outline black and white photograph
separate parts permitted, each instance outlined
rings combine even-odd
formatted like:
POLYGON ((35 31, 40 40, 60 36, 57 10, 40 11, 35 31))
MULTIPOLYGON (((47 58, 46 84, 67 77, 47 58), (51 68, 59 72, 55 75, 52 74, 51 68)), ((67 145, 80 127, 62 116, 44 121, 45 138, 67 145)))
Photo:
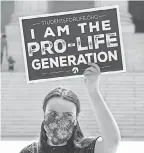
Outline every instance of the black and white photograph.
POLYGON ((77 1, 71 0, 8 0, 1 0, 1 37, 1 89, 0 152, 3 153, 144 153, 144 1, 139 1, 121 0, 117 1, 111 0, 81 0, 77 1))

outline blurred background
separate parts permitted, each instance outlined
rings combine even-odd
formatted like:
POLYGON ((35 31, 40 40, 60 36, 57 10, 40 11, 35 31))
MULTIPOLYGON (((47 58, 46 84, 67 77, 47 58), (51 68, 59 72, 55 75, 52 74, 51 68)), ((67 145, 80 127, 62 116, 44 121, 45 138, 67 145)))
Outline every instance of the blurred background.
POLYGON ((46 94, 54 88, 61 85, 74 91, 80 97, 82 110, 80 117, 80 124, 86 136, 94 136, 99 135, 99 129, 90 105, 90 101, 83 82, 83 78, 71 79, 66 79, 59 81, 50 81, 34 84, 27 84, 25 74, 23 54, 22 49, 19 23, 18 18, 24 16, 43 14, 65 11, 77 10, 91 8, 114 5, 119 5, 122 30, 126 63, 127 71, 126 73, 115 74, 111 75, 105 75, 101 77, 100 90, 109 108, 112 112, 118 124, 122 136, 122 140, 134 140, 132 141, 140 140, 144 141, 144 1, 129 1, 125 0, 121 1, 105 1, 103 0, 83 1, 22 1, 1 1, 1 76, 1 87, 2 91, 1 98, 1 124, 2 140, 32 140, 39 137, 40 127, 43 118, 42 105, 43 100, 46 94), (13 68, 9 69, 9 65, 13 65, 13 68))

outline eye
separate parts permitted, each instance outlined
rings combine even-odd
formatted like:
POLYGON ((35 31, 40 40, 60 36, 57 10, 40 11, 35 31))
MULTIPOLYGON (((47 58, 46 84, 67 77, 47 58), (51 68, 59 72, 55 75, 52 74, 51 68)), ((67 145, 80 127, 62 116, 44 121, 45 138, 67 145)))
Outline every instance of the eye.
POLYGON ((45 119, 48 119, 50 116, 50 118, 56 116, 58 114, 54 111, 50 111, 45 115, 45 119))
POLYGON ((47 114, 52 115, 57 115, 58 113, 57 112, 52 110, 53 111, 51 111, 47 114))
POLYGON ((65 113, 65 116, 70 117, 72 117, 72 114, 70 113, 65 113))

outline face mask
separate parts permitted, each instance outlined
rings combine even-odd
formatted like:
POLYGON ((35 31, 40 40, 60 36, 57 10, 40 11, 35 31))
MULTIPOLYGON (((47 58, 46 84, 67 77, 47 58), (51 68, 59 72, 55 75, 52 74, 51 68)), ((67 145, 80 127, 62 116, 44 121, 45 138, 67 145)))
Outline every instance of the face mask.
POLYGON ((46 116, 45 115, 44 125, 45 123, 45 128, 48 139, 51 143, 55 145, 59 145, 64 143, 68 141, 72 135, 75 121, 72 116, 70 117, 66 115, 65 115, 61 117, 60 117, 56 114, 52 112, 50 113, 46 116))

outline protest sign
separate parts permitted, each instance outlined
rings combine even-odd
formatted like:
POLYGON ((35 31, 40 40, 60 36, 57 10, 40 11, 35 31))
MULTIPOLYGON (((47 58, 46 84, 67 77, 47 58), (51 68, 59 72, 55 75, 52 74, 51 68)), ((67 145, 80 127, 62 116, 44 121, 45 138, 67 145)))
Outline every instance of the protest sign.
POLYGON ((125 66, 124 53, 122 39, 120 24, 120 18, 118 8, 118 6, 112 6, 108 7, 97 8, 66 12, 25 17, 20 17, 20 24, 23 48, 27 78, 27 82, 36 82, 51 79, 58 79, 66 77, 75 77, 82 76, 85 69, 89 67, 87 63, 94 63, 98 64, 100 68, 102 73, 107 73, 122 72, 126 71, 125 66))

